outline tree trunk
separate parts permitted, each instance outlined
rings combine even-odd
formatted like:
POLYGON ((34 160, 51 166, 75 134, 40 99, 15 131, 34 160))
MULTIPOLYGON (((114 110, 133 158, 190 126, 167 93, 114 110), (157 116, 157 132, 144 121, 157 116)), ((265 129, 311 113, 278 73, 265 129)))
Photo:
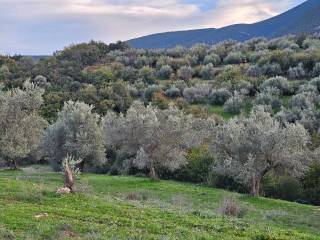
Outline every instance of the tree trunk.
POLYGON ((73 175, 69 162, 67 162, 65 167, 64 178, 65 176, 64 185, 65 187, 70 189, 71 192, 74 192, 74 179, 73 175))
POLYGON ((152 180, 158 180, 158 177, 155 170, 154 166, 151 166, 150 169, 149 175, 152 180))
POLYGON ((85 162, 83 159, 79 164, 79 168, 80 172, 84 172, 84 166, 85 162))
POLYGON ((11 162, 11 166, 12 170, 18 170, 19 168, 16 160, 14 159, 12 159, 11 162))
POLYGON ((254 197, 259 197, 260 189, 260 178, 255 175, 253 175, 252 178, 251 194, 254 197))

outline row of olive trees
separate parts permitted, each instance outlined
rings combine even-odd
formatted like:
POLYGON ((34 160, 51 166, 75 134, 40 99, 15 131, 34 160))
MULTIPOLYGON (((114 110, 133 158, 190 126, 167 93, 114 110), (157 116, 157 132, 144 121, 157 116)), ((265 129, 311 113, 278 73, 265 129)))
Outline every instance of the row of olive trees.
POLYGON ((39 116, 38 111, 41 105, 43 90, 26 81, 24 90, 1 91, 0 104, 1 126, 0 147, 1 161, 17 169, 19 161, 37 152, 41 152, 43 157, 51 162, 57 169, 61 168, 62 160, 70 156, 82 160, 77 163, 81 171, 100 168, 107 164, 106 150, 114 151, 118 159, 122 159, 122 168, 136 168, 144 171, 148 171, 151 178, 157 178, 159 170, 174 171, 187 164, 186 156, 189 150, 207 143, 214 158, 214 163, 210 168, 211 173, 230 177, 251 188, 251 193, 255 196, 259 195, 261 182, 264 176, 272 171, 285 171, 294 176, 300 176, 309 167, 309 157, 310 153, 308 149, 309 135, 303 126, 299 124, 291 124, 280 122, 272 117, 267 108, 262 106, 256 107, 248 118, 233 119, 223 124, 217 125, 213 119, 197 119, 172 106, 165 110, 160 110, 150 105, 146 106, 140 102, 134 102, 128 111, 126 115, 110 112, 102 118, 97 114, 93 112, 93 107, 81 102, 66 102, 55 123, 47 127, 47 122, 39 116))
POLYGON ((118 115, 110 111, 103 119, 103 129, 105 142, 108 148, 114 150, 117 155, 129 159, 124 162, 127 168, 133 166, 139 169, 148 171, 151 178, 156 179, 158 176, 157 171, 164 169, 171 171, 177 170, 186 163, 186 156, 189 149, 202 144, 209 140, 209 137, 216 123, 211 119, 197 119, 172 106, 165 110, 160 110, 150 105, 145 106, 140 102, 134 102, 126 115, 118 115))

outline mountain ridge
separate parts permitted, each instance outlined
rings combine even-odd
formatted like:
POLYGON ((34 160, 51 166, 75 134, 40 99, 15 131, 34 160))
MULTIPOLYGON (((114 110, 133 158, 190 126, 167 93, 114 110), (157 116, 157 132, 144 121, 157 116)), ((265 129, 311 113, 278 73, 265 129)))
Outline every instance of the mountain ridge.
POLYGON ((136 48, 171 48, 180 45, 187 47, 197 43, 204 43, 211 44, 230 39, 241 41, 245 41, 257 37, 262 37, 271 38, 278 37, 290 34, 309 33, 320 31, 320 0, 309 0, 283 13, 265 20, 250 24, 235 24, 220 28, 211 28, 166 32, 153 34, 133 39, 127 41, 130 45, 136 48))

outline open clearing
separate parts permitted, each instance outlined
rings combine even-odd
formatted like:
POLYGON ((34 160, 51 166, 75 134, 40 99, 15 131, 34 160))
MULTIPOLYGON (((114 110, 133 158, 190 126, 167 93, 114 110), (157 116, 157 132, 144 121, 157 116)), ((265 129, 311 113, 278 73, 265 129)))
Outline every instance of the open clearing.
POLYGON ((77 183, 78 193, 61 197, 54 192, 62 185, 61 173, 35 173, 31 170, 22 172, 0 171, 0 239, 136 239, 242 239, 263 240, 320 239, 320 208, 277 200, 261 198, 254 198, 244 195, 206 187, 169 181, 152 181, 146 178, 85 174, 81 175, 77 183), (247 212, 243 218, 227 217, 222 216, 219 210, 224 198, 232 196, 247 212))

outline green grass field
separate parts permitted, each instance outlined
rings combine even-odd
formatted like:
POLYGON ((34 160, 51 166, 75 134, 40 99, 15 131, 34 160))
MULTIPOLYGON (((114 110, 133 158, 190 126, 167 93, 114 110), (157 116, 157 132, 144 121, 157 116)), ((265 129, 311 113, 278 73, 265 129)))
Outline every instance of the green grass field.
POLYGON ((282 201, 262 198, 254 198, 244 195, 206 187, 169 181, 152 181, 146 178, 85 174, 81 175, 77 182, 78 193, 64 196, 57 195, 55 190, 63 184, 61 174, 55 173, 35 173, 35 171, 1 171, 0 176, 0 239, 91 239, 227 239, 242 239, 263 240, 320 239, 320 208, 282 201), (231 196, 236 199, 239 205, 248 210, 244 218, 228 217, 222 216, 219 209, 224 198, 231 196))

